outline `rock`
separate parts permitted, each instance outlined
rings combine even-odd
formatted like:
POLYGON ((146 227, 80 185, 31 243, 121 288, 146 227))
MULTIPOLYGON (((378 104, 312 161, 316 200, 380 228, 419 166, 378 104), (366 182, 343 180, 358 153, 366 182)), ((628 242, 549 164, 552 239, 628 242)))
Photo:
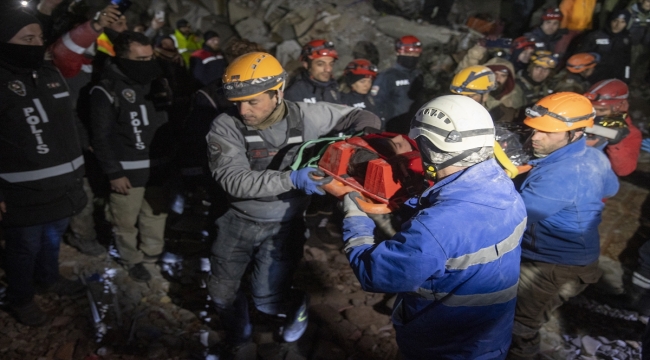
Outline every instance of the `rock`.
POLYGON ((624 292, 623 277, 623 269, 620 262, 613 260, 607 256, 601 255, 599 258, 598 267, 602 270, 603 274, 597 284, 597 287, 602 289, 607 292, 613 294, 621 294, 624 292))
POLYGON ((448 43, 452 37, 461 35, 460 32, 444 27, 427 24, 420 24, 397 16, 388 15, 378 19, 376 22, 376 27, 385 34, 394 38, 398 38, 405 35, 415 35, 425 46, 439 43, 448 43))
POLYGON ((72 342, 67 342, 56 351, 54 358, 58 360, 72 360, 75 348, 76 341, 72 342))
POLYGON ((253 13, 252 9, 241 5, 236 1, 228 1, 228 13, 230 24, 235 24, 241 20, 250 17, 253 13))
POLYGON ((380 327, 386 324, 389 320, 388 316, 377 313, 372 307, 366 306, 362 306, 360 307, 356 307, 349 309, 344 312, 346 318, 358 327, 364 329, 368 327, 373 324, 380 327))
POLYGON ((276 43, 272 42, 269 36, 269 32, 266 25, 263 20, 255 17, 248 17, 234 25, 236 31, 241 37, 257 43, 268 49, 275 47, 276 43))
POLYGON ((602 344, 601 342, 589 336, 585 336, 583 337, 582 338, 582 351, 587 355, 591 355, 589 356, 595 355, 599 348, 602 344))
POLYGON ((290 72, 286 65, 292 62, 296 62, 300 65, 300 56, 302 47, 297 41, 293 40, 285 40, 277 46, 276 51, 276 57, 286 70, 290 72))
POLYGON ((360 330, 354 324, 349 321, 344 319, 337 323, 332 327, 336 337, 342 339, 346 340, 347 339, 354 340, 358 339, 362 335, 360 330))
POLYGON ((322 250, 318 248, 314 247, 305 246, 304 251, 304 257, 306 261, 312 261, 327 262, 327 254, 322 250))
POLYGON ((315 319, 322 322, 326 324, 334 324, 344 319, 339 312, 335 309, 329 305, 325 304, 319 304, 310 306, 310 312, 315 319))

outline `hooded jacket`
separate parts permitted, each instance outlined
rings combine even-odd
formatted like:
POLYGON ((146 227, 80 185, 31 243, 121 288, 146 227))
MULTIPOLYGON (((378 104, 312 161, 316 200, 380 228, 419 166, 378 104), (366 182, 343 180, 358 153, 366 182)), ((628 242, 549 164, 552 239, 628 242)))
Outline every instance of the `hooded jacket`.
POLYGON ((528 69, 524 69, 517 74, 516 82, 523 91, 525 105, 530 105, 535 103, 545 96, 550 95, 553 91, 550 87, 551 75, 541 83, 536 83, 529 77, 528 69))
POLYGON ((554 264, 584 266, 596 261, 600 253, 598 226, 601 221, 601 214, 604 207, 603 199, 615 195, 619 187, 618 179, 612 170, 610 163, 603 152, 586 145, 586 139, 582 138, 555 151, 543 158, 536 159, 529 162, 533 167, 519 187, 519 191, 525 203, 528 216, 528 225, 522 244, 522 259, 554 264))
POLYGON ((495 97, 494 92, 489 93, 486 103, 488 111, 500 105, 502 105, 509 108, 518 109, 525 105, 523 91, 520 86, 516 83, 514 67, 510 61, 499 57, 495 57, 483 64, 488 67, 496 65, 503 66, 508 69, 508 79, 505 85, 506 91, 509 87, 511 89, 503 93, 499 99, 495 97))
POLYGON ((0 88, 0 117, 3 123, 3 129, 0 135, 0 202, 5 202, 7 212, 2 214, 1 226, 6 227, 39 225, 72 216, 85 206, 87 199, 82 187, 82 180, 84 173, 84 160, 73 115, 73 107, 68 87, 60 73, 54 66, 47 64, 37 70, 23 69, 0 62, 0 82, 5 85, 0 88))
POLYGON ((640 7, 638 2, 630 5, 628 9, 631 15, 631 18, 627 28, 629 31, 632 45, 641 45, 650 46, 650 11, 643 11, 640 7))
POLYGON ((510 180, 494 159, 490 159, 441 180, 420 197, 420 209, 392 239, 374 244, 374 222, 366 216, 353 216, 343 219, 343 238, 346 243, 345 250, 351 265, 363 289, 372 292, 398 293, 392 317, 400 351, 408 359, 505 359, 510 344, 519 275, 520 241, 526 222, 525 206, 510 180))
POLYGON ((331 79, 327 82, 321 82, 311 78, 307 70, 302 69, 287 88, 284 94, 284 98, 289 101, 311 103, 315 103, 323 101, 338 104, 342 104, 341 95, 338 88, 338 84, 335 80, 331 79))

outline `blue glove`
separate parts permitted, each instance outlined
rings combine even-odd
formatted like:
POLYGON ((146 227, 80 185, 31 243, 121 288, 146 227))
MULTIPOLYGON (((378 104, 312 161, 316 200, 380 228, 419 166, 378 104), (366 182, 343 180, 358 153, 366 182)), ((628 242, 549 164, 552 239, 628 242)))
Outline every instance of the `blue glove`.
POLYGON ((641 149, 646 152, 649 152, 650 154, 650 138, 643 139, 641 149))
POLYGON ((345 214, 344 218, 355 216, 362 216, 367 217, 366 212, 362 211, 358 203, 358 199, 362 197, 359 192, 353 191, 346 194, 343 199, 342 204, 342 209, 344 214, 345 214))
POLYGON ((291 172, 290 177, 294 186, 309 195, 316 194, 321 195, 325 195, 325 191, 322 189, 322 185, 328 184, 332 181, 332 177, 326 177, 324 172, 315 168, 308 167, 297 170, 291 172))

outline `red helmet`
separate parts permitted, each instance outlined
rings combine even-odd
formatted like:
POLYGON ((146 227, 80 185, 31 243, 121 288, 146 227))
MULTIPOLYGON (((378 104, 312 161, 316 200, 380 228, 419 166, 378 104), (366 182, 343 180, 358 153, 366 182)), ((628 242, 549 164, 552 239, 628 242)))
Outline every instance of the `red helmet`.
POLYGON ((378 72, 378 68, 368 60, 364 59, 355 59, 348 64, 344 70, 344 75, 352 74, 356 75, 367 76, 374 78, 376 78, 378 72))
POLYGON ((309 42, 303 46, 301 54, 301 61, 307 61, 323 57, 331 57, 338 60, 338 54, 334 46, 333 42, 322 39, 317 39, 309 42))
POLYGON ((563 17, 563 15, 559 8, 548 8, 550 9, 546 9, 542 15, 542 21, 551 20, 557 20, 562 21, 563 17))
POLYGON ((418 38, 414 36, 410 35, 405 35, 407 36, 403 36, 395 42, 395 47, 396 51, 401 52, 399 51, 408 52, 413 52, 422 53, 422 44, 418 38))
POLYGON ((606 79, 608 80, 603 80, 593 85, 584 95, 584 96, 588 98, 594 106, 610 106, 613 112, 617 113, 627 111, 629 105, 627 99, 629 94, 628 87, 623 81, 616 79, 606 79))
POLYGON ((534 39, 527 38, 526 36, 522 36, 513 40, 511 47, 514 50, 519 50, 529 48, 535 48, 535 43, 534 39))

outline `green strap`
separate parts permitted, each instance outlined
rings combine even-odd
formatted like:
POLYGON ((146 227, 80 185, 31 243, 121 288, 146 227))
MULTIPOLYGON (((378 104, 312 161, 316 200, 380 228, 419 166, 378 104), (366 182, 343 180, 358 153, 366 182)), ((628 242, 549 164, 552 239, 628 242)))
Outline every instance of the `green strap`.
POLYGON ((343 135, 345 136, 320 138, 304 142, 296 154, 295 159, 293 163, 290 167, 291 170, 297 170, 301 168, 310 167, 317 167, 318 162, 326 150, 328 146, 335 142, 348 139, 352 135, 343 135), (307 160, 303 161, 304 151, 312 145, 318 143, 326 143, 324 147, 320 150, 318 154, 307 160))

